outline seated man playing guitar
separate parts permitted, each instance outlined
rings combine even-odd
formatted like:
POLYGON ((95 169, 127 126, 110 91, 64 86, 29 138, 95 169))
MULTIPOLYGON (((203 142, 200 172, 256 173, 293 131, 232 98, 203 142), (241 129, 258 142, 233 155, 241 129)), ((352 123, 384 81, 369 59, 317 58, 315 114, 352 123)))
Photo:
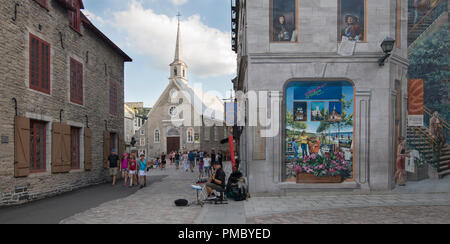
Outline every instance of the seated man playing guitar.
POLYGON ((208 194, 208 198, 211 198, 211 196, 214 190, 221 192, 223 192, 225 188, 225 185, 226 175, 221 166, 218 162, 214 166, 215 172, 211 177, 206 185, 206 189, 208 194))

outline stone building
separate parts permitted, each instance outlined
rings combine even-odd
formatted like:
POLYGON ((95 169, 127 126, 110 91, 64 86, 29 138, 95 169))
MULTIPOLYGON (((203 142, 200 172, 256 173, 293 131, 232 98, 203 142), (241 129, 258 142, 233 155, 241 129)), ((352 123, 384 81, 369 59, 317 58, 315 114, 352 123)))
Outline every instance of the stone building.
POLYGON ((133 61, 88 20, 80 10, 84 8, 82 0, 67 1, 63 0, 4 0, 0 7, 0 56, 2 56, 0 74, 0 113, 3 119, 0 123, 0 132, 2 140, 0 150, 0 205, 16 204, 51 196, 105 181, 104 165, 105 159, 112 148, 122 150, 124 83, 124 62, 133 61))
POLYGON ((267 101, 260 98, 257 105, 251 107, 251 99, 241 101, 246 112, 238 116, 247 120, 239 141, 239 151, 243 170, 249 178, 250 192, 282 192, 312 189, 325 191, 331 189, 362 190, 388 190, 395 186, 394 179, 397 139, 401 135, 406 136, 407 86, 406 74, 408 69, 407 48, 407 0, 320 0, 232 0, 233 26, 233 48, 238 54, 238 76, 234 81, 234 89, 245 94, 268 92, 267 101), (348 172, 341 184, 296 184, 296 174, 293 165, 302 153, 301 148, 297 153, 293 143, 300 147, 299 137, 304 130, 309 140, 305 148, 310 155, 316 148, 321 155, 342 152, 348 172), (385 55, 380 45, 389 36, 397 41, 389 59, 381 66, 380 61, 385 55), (271 122, 271 127, 249 123, 257 112, 271 122), (317 108, 324 113, 323 119, 312 120, 311 111, 317 108), (329 116, 334 110, 340 115, 334 121, 329 116), (268 135, 265 129, 272 129, 273 135, 268 135), (297 111, 307 111, 303 115, 297 111))
MULTIPOLYGON (((126 152, 131 152, 133 148, 131 144, 132 139, 134 138, 136 142, 135 146, 141 143, 136 139, 143 136, 144 136, 145 131, 143 127, 145 122, 148 118, 148 115, 151 110, 151 108, 144 107, 144 102, 128 102, 124 104, 124 120, 125 132, 124 136, 125 142, 125 148, 126 152)), ((140 152, 145 154, 145 148, 142 148, 140 152)))
POLYGON ((190 85, 187 79, 187 73, 188 67, 182 58, 182 50, 180 30, 180 24, 179 22, 174 62, 170 65, 170 74, 169 83, 153 107, 148 116, 149 120, 145 122, 143 132, 136 135, 138 148, 141 152, 146 151, 148 156, 152 158, 158 158, 163 152, 166 154, 173 151, 186 150, 204 150, 209 152, 214 149, 216 152, 220 150, 225 153, 229 151, 228 144, 221 144, 220 141, 229 135, 227 129, 223 122, 224 112, 224 104, 222 100, 216 96, 206 93, 194 86, 190 85))

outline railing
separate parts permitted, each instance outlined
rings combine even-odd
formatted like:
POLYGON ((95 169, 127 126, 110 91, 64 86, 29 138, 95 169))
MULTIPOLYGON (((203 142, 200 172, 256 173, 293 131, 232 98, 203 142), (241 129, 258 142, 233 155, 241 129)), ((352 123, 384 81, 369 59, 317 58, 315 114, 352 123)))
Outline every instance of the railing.
POLYGON ((409 29, 408 33, 408 37, 411 37, 414 33, 414 40, 422 34, 427 28, 424 29, 419 32, 415 33, 415 32, 426 20, 430 20, 431 22, 432 23, 440 17, 443 13, 448 11, 448 0, 440 0, 430 1, 430 9, 425 12, 425 15, 421 16, 419 21, 416 23, 414 23, 415 16, 414 1, 415 0, 409 0, 409 10, 410 22, 409 20, 410 25, 413 25, 411 29, 409 29))
POLYGON ((441 154, 440 141, 435 139, 430 136, 428 132, 419 127, 411 127, 414 136, 413 138, 409 138, 409 146, 414 149, 418 151, 423 155, 427 154, 426 147, 428 143, 432 151, 432 155, 431 164, 434 164, 438 172, 440 172, 440 158, 441 154), (426 144, 418 144, 421 142, 425 142, 426 144), (419 145, 423 146, 421 147, 417 146, 419 145))

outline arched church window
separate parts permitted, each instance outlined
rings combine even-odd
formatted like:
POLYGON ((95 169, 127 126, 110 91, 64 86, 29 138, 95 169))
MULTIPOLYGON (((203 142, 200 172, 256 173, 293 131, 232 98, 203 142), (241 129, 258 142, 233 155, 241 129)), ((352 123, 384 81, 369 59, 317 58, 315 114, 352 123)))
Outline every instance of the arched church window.
POLYGON ((177 76, 178 75, 177 72, 177 68, 175 66, 174 71, 174 75, 177 76))
POLYGON ((189 143, 193 143, 194 139, 193 134, 193 129, 191 128, 190 127, 187 131, 187 142, 189 143))
POLYGON ((160 131, 159 130, 155 130, 154 133, 154 142, 156 143, 160 143, 160 131))

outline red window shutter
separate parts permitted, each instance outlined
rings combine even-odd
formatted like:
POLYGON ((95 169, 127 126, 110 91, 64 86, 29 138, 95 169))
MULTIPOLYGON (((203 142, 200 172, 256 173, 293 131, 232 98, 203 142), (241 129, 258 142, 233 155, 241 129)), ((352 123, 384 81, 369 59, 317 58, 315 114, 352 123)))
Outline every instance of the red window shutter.
POLYGON ((81 105, 83 102, 83 65, 80 63, 78 63, 77 66, 77 99, 81 105))
POLYGON ((30 87, 33 88, 37 89, 39 86, 39 40, 31 36, 30 37, 30 87))
POLYGON ((41 86, 40 88, 44 91, 49 91, 49 84, 50 78, 49 80, 50 68, 50 49, 48 44, 41 42, 41 68, 41 86))
POLYGON ((71 101, 77 103, 81 105, 83 105, 83 65, 75 60, 71 58, 70 69, 70 90, 71 98, 70 96, 71 101))
POLYGON ((62 127, 62 143, 61 147, 62 151, 62 159, 63 173, 68 173, 71 169, 71 153, 70 155, 71 149, 70 150, 71 142, 70 144, 71 134, 71 128, 69 125, 63 124, 62 127))
POLYGON ((71 101, 75 101, 76 93, 76 64, 74 60, 72 59, 71 58, 70 65, 70 87, 71 101))
POLYGON ((50 51, 51 53, 50 45, 30 33, 30 45, 29 49, 30 55, 29 73, 30 79, 30 88, 46 93, 50 93, 50 51))

